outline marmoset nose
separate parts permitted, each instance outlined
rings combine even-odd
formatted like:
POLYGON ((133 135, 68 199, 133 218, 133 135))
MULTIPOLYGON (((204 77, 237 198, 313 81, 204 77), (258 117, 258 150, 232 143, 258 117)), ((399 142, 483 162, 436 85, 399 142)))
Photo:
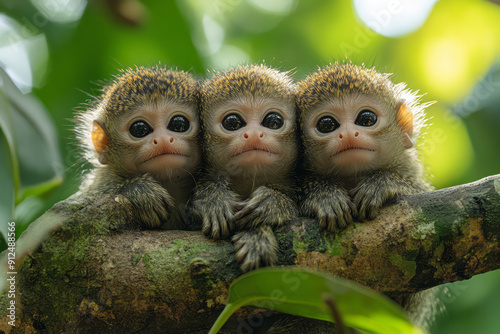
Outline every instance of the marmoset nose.
POLYGON ((359 136, 359 132, 352 128, 354 127, 345 126, 341 126, 341 127, 339 130, 339 138, 342 139, 346 138, 353 137, 355 138, 359 136))
POLYGON ((258 138, 262 138, 264 137, 264 133, 261 131, 246 131, 243 135, 245 139, 253 138, 258 139, 258 138))
POLYGON ((156 145, 165 143, 173 143, 174 141, 174 137, 170 136, 163 136, 165 137, 154 138, 153 140, 153 144, 156 145))

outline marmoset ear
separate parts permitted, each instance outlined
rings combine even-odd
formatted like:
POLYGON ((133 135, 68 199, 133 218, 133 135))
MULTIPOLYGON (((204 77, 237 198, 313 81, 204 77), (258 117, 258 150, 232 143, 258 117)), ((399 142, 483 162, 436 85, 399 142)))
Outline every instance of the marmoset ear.
POLYGON ((397 111, 397 121, 403 132, 403 141, 405 148, 409 149, 414 146, 414 142, 411 137, 413 133, 414 116, 412 112, 408 106, 402 101, 397 111))
POLYGON ((109 138, 107 134, 103 125, 101 125, 99 121, 95 120, 93 122, 93 129, 91 135, 92 142, 98 154, 98 159, 100 163, 104 164, 108 163, 107 155, 107 151, 109 143, 109 138))

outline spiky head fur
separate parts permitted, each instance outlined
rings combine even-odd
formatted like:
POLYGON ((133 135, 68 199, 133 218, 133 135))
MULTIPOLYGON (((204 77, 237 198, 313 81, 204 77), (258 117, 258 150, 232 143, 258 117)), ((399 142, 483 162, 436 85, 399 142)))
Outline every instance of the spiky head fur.
POLYGON ((226 71, 219 71, 212 75, 203 85, 202 89, 200 114, 202 121, 207 118, 207 113, 216 105, 235 98, 249 95, 266 97, 286 101, 292 100, 295 92, 295 85, 288 72, 282 72, 262 64, 258 65, 241 65, 230 69, 226 71))

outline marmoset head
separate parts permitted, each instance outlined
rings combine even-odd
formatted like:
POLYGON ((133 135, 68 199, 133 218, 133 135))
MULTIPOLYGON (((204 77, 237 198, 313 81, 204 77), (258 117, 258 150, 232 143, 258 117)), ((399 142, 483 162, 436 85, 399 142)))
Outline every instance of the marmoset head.
POLYGON ((245 177, 271 177, 289 171, 295 160, 297 148, 295 126, 296 121, 294 96, 295 86, 288 74, 262 65, 247 65, 216 73, 204 83, 201 96, 201 117, 203 125, 203 138, 206 151, 205 158, 209 166, 214 169, 223 171, 232 176, 245 177))
POLYGON ((335 174, 350 176, 369 171, 383 169, 398 161, 403 151, 412 147, 423 123, 422 114, 426 105, 419 104, 419 97, 405 88, 405 84, 394 84, 389 80, 388 75, 379 73, 373 69, 351 64, 341 64, 335 63, 319 70, 298 83, 297 104, 298 114, 305 151, 305 167, 321 174, 335 174))
POLYGON ((93 163, 110 166, 119 176, 128 177, 143 173, 149 173, 158 179, 173 178, 192 170, 198 165, 200 154, 197 139, 199 128, 198 105, 198 83, 191 75, 185 72, 167 69, 158 66, 151 68, 140 67, 126 70, 109 85, 105 87, 96 107, 90 111, 80 115, 81 122, 79 129, 80 137, 94 157, 93 163))

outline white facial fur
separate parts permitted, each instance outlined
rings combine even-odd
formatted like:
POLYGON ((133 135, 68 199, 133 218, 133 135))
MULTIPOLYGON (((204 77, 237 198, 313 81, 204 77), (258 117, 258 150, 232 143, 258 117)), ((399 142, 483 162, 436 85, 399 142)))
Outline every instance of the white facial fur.
POLYGON ((160 180, 168 178, 172 179, 193 171, 198 164, 200 159, 199 149, 196 140, 199 129, 199 120, 194 106, 184 105, 168 101, 157 104, 144 105, 126 114, 111 131, 117 137, 112 141, 124 150, 124 158, 119 162, 122 166, 117 167, 135 173, 149 172, 156 178, 160 180), (151 128, 152 132, 140 138, 134 137, 130 132, 130 126, 139 120, 145 123, 151 128), (172 119, 177 116, 184 116, 189 122, 189 128, 185 131, 180 132, 169 129, 172 119))
POLYGON ((249 177, 254 179, 280 177, 283 170, 288 170, 295 160, 296 148, 294 132, 295 120, 294 104, 290 101, 286 102, 274 99, 246 96, 247 97, 236 98, 216 107, 210 113, 207 130, 218 142, 213 144, 214 150, 209 158, 211 166, 224 171, 233 177, 249 177), (245 125, 238 129, 233 131, 226 129, 222 123, 227 116, 233 114, 239 116, 245 125), (264 118, 274 112, 283 118, 283 124, 280 128, 272 129, 263 125, 264 118))
POLYGON ((366 171, 375 170, 386 167, 387 161, 394 161, 392 156, 397 152, 404 150, 401 130, 397 125, 396 114, 381 98, 360 94, 352 94, 340 99, 331 99, 321 104, 317 108, 310 110, 304 118, 304 130, 305 145, 308 152, 309 162, 314 170, 323 174, 336 174, 344 176, 353 176, 366 171), (334 131, 323 133, 317 129, 318 121, 324 117, 331 117, 337 122, 338 126, 334 131), (360 114, 366 111, 371 112, 376 115, 376 122, 370 126, 364 126, 356 123, 360 114))

